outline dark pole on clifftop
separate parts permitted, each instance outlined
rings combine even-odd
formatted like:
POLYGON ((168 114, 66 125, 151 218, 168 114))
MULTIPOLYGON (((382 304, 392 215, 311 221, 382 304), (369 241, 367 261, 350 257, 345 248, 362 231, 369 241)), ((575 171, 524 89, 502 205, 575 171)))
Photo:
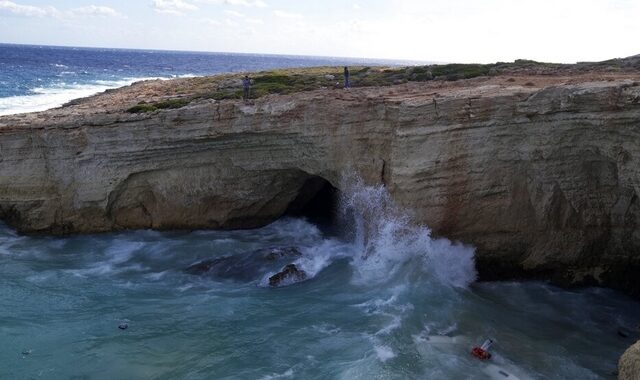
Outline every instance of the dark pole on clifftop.
POLYGON ((345 66, 344 69, 344 87, 345 89, 350 88, 350 75, 349 70, 347 66, 345 66))

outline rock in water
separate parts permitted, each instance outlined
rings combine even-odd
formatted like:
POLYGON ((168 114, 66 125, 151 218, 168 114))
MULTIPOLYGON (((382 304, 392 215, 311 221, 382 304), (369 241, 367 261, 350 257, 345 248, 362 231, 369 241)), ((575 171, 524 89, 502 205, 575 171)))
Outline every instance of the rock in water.
POLYGON ((185 269, 185 272, 196 275, 209 275, 216 278, 229 279, 238 281, 249 282, 261 278, 264 274, 274 270, 288 261, 290 262, 294 259, 299 257, 303 254, 295 247, 271 247, 257 250, 236 255, 206 260, 196 263, 185 269))
POLYGON ((297 248, 293 247, 276 247, 272 248, 264 249, 256 251, 263 255, 262 257, 266 260, 270 261, 274 261, 282 259, 288 259, 300 257, 302 254, 297 248))
POLYGON ((620 360, 618 366, 618 380, 636 380, 640 379, 640 341, 639 341, 628 349, 623 355, 620 360))
POLYGON ((295 264, 290 264, 285 266, 282 270, 269 278, 269 285, 273 287, 285 286, 302 281, 304 281, 307 277, 306 273, 302 270, 298 268, 295 264))

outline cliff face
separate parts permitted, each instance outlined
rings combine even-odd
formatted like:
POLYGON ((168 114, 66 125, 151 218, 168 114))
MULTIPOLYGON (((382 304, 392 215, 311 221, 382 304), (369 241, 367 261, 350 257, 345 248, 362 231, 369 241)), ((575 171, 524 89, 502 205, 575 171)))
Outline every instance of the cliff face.
POLYGON ((41 113, 0 118, 0 216, 19 231, 62 233, 105 231, 126 228, 243 228, 260 226, 281 216, 312 178, 321 177, 339 188, 342 173, 353 169, 369 183, 384 183, 397 201, 440 235, 475 245, 480 275, 486 279, 535 277, 548 278, 567 284, 601 284, 640 293, 640 201, 640 86, 632 76, 570 81, 565 78, 480 79, 453 84, 415 84, 344 91, 320 90, 285 96, 268 96, 248 105, 234 101, 200 101, 179 109, 135 115, 99 104, 118 94, 107 94, 64 108, 41 113))

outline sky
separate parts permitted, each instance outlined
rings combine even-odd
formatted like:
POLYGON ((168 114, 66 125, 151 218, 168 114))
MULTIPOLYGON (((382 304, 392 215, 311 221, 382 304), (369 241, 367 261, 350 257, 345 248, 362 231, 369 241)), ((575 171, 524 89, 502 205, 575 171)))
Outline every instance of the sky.
POLYGON ((485 63, 523 58, 551 62, 595 61, 640 54, 640 0, 323 0, 319 1, 289 0, 0 0, 0 42, 29 44, 229 52, 399 59, 445 62, 472 62, 485 63))

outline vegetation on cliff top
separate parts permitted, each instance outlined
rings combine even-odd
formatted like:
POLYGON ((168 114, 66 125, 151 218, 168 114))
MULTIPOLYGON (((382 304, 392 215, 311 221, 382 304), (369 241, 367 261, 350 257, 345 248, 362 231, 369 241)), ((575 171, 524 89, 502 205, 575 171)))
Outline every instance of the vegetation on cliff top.
POLYGON ((164 101, 154 103, 150 103, 142 102, 135 106, 128 109, 128 112, 133 113, 138 113, 151 112, 160 109, 174 109, 183 107, 187 105, 191 102, 191 99, 179 99, 172 99, 164 101))
MULTIPOLYGON (((556 73, 563 70, 586 70, 605 67, 614 70, 625 68, 623 60, 612 60, 595 63, 581 63, 574 65, 544 63, 528 60, 517 60, 511 63, 477 64, 451 64, 416 66, 397 68, 373 67, 350 67, 350 81, 352 87, 385 86, 410 82, 421 82, 435 80, 454 81, 484 76, 506 74, 517 74, 521 72, 534 72, 542 75, 556 73)), ((252 81, 250 98, 255 99, 271 94, 288 94, 325 88, 339 88, 343 86, 343 67, 318 67, 302 69, 288 69, 260 72, 251 75, 252 81)), ((230 99, 241 99, 243 94, 241 77, 240 73, 207 77, 193 78, 184 86, 162 100, 154 102, 141 102, 127 110, 131 113, 141 113, 167 109, 181 108, 196 100, 209 99, 221 100, 230 99)))

